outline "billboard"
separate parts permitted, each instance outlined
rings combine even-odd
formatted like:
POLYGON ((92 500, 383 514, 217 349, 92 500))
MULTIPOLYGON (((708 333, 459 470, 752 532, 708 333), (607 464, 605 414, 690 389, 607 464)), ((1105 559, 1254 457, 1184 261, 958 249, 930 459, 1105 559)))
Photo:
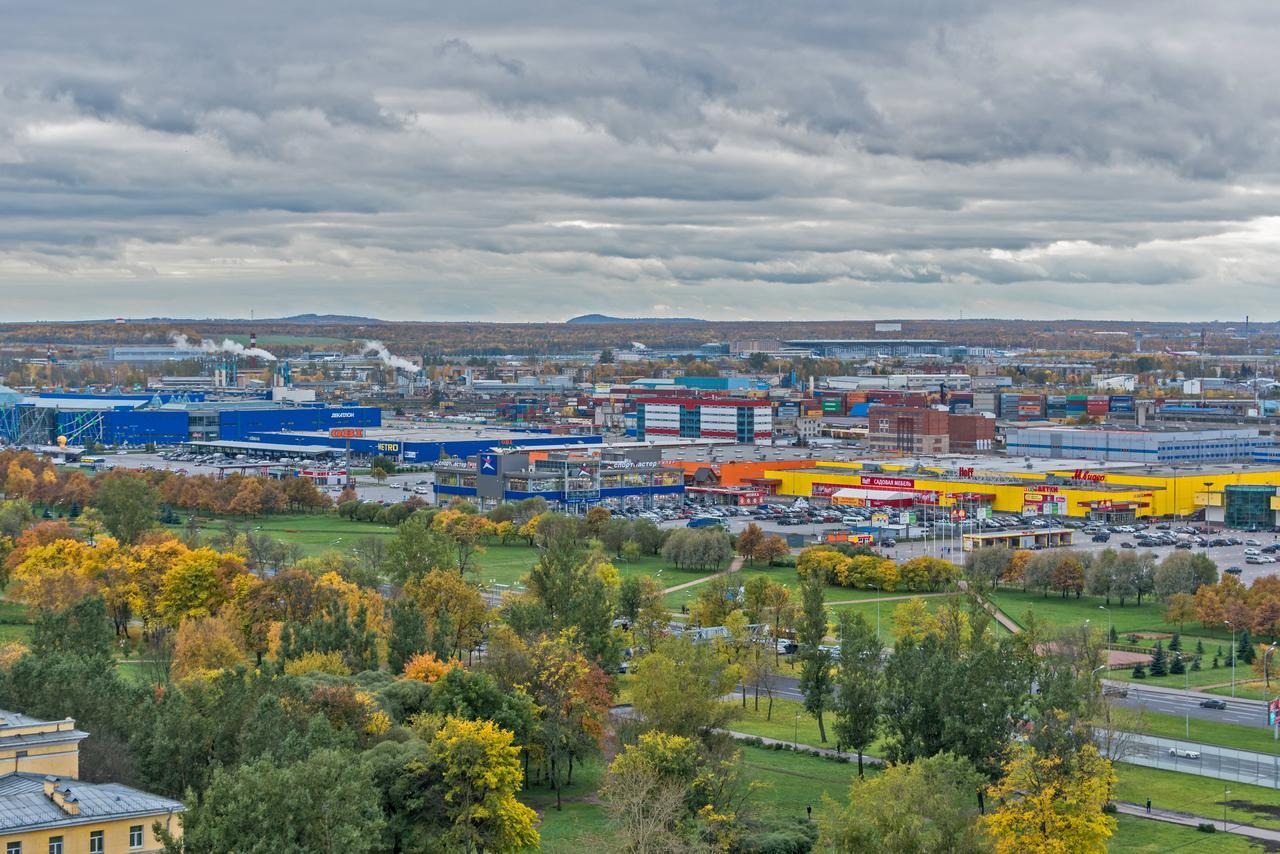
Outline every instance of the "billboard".
POLYGON ((860 484, 865 487, 875 487, 895 489, 913 489, 915 485, 914 479, 907 478, 866 476, 860 476, 860 484))
POLYGON ((364 438, 364 428, 329 428, 329 437, 333 439, 341 439, 364 438))
POLYGON ((1269 702, 1268 707, 1268 726, 1274 726, 1280 725, 1280 697, 1269 702))

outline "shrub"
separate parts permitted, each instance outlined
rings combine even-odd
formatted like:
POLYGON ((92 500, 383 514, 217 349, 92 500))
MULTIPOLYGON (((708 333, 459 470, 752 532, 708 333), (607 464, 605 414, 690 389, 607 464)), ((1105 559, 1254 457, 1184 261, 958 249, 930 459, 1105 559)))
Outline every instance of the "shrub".
POLYGON ((1208 822, 1202 822, 1197 824, 1197 830, 1206 833, 1212 833, 1216 832, 1216 827, 1214 823, 1208 822))

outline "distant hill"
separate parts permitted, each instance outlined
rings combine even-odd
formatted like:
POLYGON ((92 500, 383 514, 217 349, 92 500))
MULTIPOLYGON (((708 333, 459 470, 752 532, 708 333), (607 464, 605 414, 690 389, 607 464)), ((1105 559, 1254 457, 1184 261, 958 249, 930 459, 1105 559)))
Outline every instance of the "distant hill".
POLYGON ((628 318, 616 317, 599 314, 587 314, 571 318, 565 322, 569 324, 658 324, 681 323, 708 323, 704 320, 693 318, 674 318, 664 317, 642 318, 628 318))
POLYGON ((322 315, 309 313, 260 321, 267 322, 309 324, 379 324, 384 322, 375 318, 356 316, 326 314, 322 315))

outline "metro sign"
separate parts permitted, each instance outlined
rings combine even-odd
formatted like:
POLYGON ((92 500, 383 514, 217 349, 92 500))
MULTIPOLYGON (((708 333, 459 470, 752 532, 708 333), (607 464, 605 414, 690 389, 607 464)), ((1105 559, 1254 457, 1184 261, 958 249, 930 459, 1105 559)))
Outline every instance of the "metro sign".
POLYGON ((1083 481, 1101 483, 1105 481, 1105 475, 1101 473, 1097 473, 1082 469, 1076 469, 1073 473, 1073 479, 1083 481))

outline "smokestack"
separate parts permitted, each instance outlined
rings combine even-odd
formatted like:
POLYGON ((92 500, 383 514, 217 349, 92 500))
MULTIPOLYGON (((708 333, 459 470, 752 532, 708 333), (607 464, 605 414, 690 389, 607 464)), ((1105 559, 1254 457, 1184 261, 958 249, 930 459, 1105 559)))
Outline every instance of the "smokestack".
MULTIPOLYGON (((251 330, 249 338, 249 348, 252 350, 257 350, 256 331, 251 330)), ((249 366, 252 370, 258 367, 256 356, 251 356, 249 366)))

